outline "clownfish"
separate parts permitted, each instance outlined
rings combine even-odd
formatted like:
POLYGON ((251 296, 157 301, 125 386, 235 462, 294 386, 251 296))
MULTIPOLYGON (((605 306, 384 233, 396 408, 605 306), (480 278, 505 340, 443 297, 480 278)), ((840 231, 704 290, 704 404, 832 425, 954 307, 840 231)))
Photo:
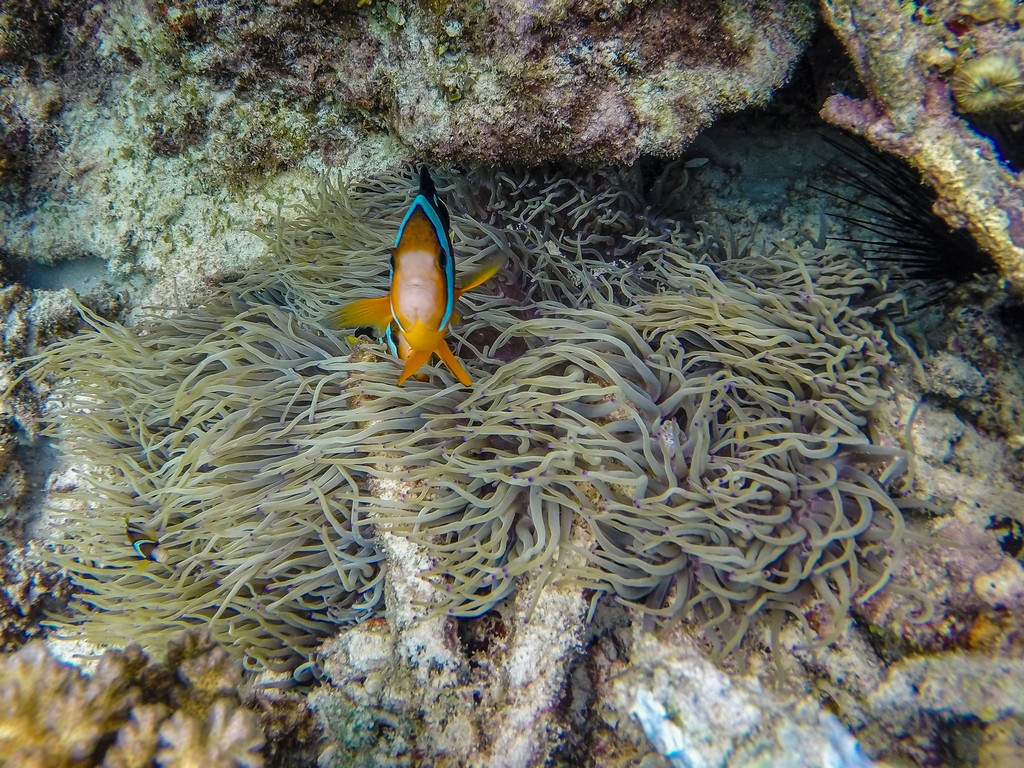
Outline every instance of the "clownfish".
POLYGON ((334 329, 371 326, 386 339, 389 347, 405 364, 397 382, 400 386, 436 353, 462 385, 471 386, 472 380, 460 361, 454 356, 445 339, 449 325, 455 317, 455 304, 464 293, 488 280, 500 269, 503 259, 488 263, 466 278, 460 287, 455 286, 455 266, 448 211, 438 196, 427 167, 421 165, 419 192, 406 214, 397 234, 390 262, 390 292, 383 297, 357 300, 343 306, 328 315, 327 324, 334 329))
POLYGON ((143 559, 159 563, 165 564, 167 559, 166 551, 162 549, 156 536, 144 530, 141 526, 126 519, 125 522, 127 539, 137 554, 143 559))

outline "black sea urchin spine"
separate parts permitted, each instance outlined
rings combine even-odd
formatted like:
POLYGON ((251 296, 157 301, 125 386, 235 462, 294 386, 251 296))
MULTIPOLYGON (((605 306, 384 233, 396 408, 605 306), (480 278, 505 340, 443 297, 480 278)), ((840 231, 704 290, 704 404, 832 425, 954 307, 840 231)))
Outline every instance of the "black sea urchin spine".
POLYGON ((897 158, 875 152, 862 141, 846 138, 841 140, 825 135, 822 139, 841 153, 844 159, 830 170, 828 186, 810 186, 848 205, 851 213, 832 213, 836 217, 852 226, 851 236, 834 239, 857 244, 871 265, 895 272, 911 284, 915 307, 920 309, 939 303, 955 288, 976 276, 994 272, 995 266, 991 259, 980 250, 965 230, 951 228, 933 212, 936 192, 921 180, 916 172, 897 158))

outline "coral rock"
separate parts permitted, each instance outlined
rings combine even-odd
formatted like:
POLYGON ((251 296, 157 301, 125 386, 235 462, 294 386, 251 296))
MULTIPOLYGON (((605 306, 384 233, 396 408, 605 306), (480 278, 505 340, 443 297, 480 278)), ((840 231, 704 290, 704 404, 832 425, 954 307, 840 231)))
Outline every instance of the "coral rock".
MULTIPOLYGON (((1024 50, 1024 35, 1018 26, 993 21, 975 26, 961 38, 946 27, 958 28, 954 4, 939 4, 937 18, 928 17, 925 6, 914 12, 916 5, 882 0, 825 0, 822 4, 826 20, 847 47, 869 96, 862 101, 845 95, 831 96, 821 111, 827 121, 861 135, 878 148, 904 158, 917 168, 939 196, 934 210, 953 228, 965 227, 980 246, 992 256, 1009 285, 1018 294, 1024 293, 1024 181, 999 161, 994 144, 957 114, 952 96, 959 80, 947 62, 949 48, 976 48, 979 55, 1024 50)), ((988 68, 964 86, 965 76, 980 65, 961 63, 960 88, 1007 103, 1019 101, 1020 83, 1013 78, 1021 72, 1017 61, 989 59, 988 68)))
POLYGON ((644 153, 675 157, 718 116, 765 103, 790 75, 815 26, 812 0, 714 3, 657 1, 573 3, 566 0, 427 3, 285 1, 255 4, 241 0, 142 3, 120 0, 92 5, 47 1, 46 26, 27 25, 33 11, 22 1, 13 25, 0 16, 0 82, 10 97, 0 101, 0 247, 39 261, 95 255, 115 269, 171 273, 178 283, 163 288, 186 293, 225 271, 251 265, 257 254, 239 231, 267 196, 296 200, 311 171, 344 165, 379 169, 411 154, 459 163, 583 158, 628 163, 644 153), (4 33, 18 50, 20 61, 4 61, 4 33), (19 62, 34 55, 41 63, 30 69, 19 62))
POLYGON ((1024 683, 1024 661, 1017 659, 991 658, 984 655, 952 652, 938 657, 907 658, 890 667, 886 681, 872 694, 871 703, 876 712, 901 712, 910 720, 919 709, 938 712, 948 717, 966 715, 979 717, 983 722, 990 723, 1010 716, 1021 717, 1024 713, 1020 692, 1024 683))
POLYGON ((454 160, 477 159, 491 162, 529 157, 536 160, 579 154, 601 159, 630 160, 643 153, 675 155, 719 114, 762 102, 784 80, 810 29, 811 15, 807 4, 685 3, 570 3, 559 0, 525 4, 506 0, 490 0, 479 13, 470 12, 465 4, 453 4, 437 13, 411 10, 403 27, 384 36, 369 30, 380 46, 371 68, 388 86, 371 90, 373 101, 390 108, 392 129, 411 146, 454 160))

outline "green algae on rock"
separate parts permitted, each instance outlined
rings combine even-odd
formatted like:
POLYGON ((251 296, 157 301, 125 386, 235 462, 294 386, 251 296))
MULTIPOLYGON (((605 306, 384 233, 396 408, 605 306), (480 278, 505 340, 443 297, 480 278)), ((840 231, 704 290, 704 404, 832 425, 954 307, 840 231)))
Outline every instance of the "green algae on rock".
POLYGON ((376 525, 416 543, 431 559, 442 610, 464 617, 488 611, 527 573, 608 593, 665 623, 695 616, 723 652, 735 647, 757 615, 812 617, 825 643, 842 633, 851 601, 864 601, 883 586, 902 549, 903 516, 887 488, 903 465, 901 451, 876 445, 869 437, 871 411, 888 396, 879 379, 891 360, 883 332, 872 322, 897 298, 839 251, 784 241, 772 245, 715 238, 702 226, 683 228, 686 167, 673 163, 660 177, 642 179, 638 171, 592 172, 566 179, 554 172, 474 173, 440 192, 452 200, 454 239, 464 269, 504 252, 510 266, 494 293, 465 297, 465 320, 453 333, 477 385, 467 392, 443 369, 427 366, 432 380, 396 386, 396 365, 378 345, 324 332, 320 320, 339 303, 381 292, 391 238, 413 194, 406 172, 354 184, 324 183, 299 211, 265 236, 271 254, 265 270, 229 286, 202 308, 170 312, 133 331, 82 310, 90 328, 48 350, 31 375, 54 386, 51 428, 83 462, 83 482, 62 507, 67 520, 55 558, 84 590, 79 625, 89 637, 165 646, 168 626, 204 624, 258 667, 293 668, 338 627, 377 612, 388 567, 373 532, 376 525), (127 524, 151 533, 162 562, 141 559, 125 532, 127 524))
POLYGON ((114 274, 158 276, 163 282, 156 293, 200 294, 229 275, 252 269, 259 254, 239 231, 268 197, 295 201, 326 167, 376 172, 413 157, 496 164, 584 157, 593 162, 630 162, 643 154, 674 157, 720 116, 766 103, 790 76, 816 25, 813 0, 746 2, 594 2, 483 0, 438 3, 281 0, 254 3, 247 0, 111 1, 85 4, 66 0, 7 0, 0 7, 0 245, 20 259, 44 263, 88 257, 103 260, 114 274))

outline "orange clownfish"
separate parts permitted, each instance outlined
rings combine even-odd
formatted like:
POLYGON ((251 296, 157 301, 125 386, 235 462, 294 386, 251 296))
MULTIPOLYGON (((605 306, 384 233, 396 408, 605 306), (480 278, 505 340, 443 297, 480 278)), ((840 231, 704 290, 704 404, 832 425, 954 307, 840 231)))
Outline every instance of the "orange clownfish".
POLYGON ((383 297, 357 300, 341 307, 330 314, 327 322, 334 329, 371 326, 385 336, 389 347, 405 364, 397 383, 401 385, 436 353, 463 386, 471 386, 472 380, 445 340, 447 330, 454 317, 455 305, 463 293, 483 283, 500 269, 502 260, 487 264, 467 278, 461 287, 456 288, 454 255, 450 237, 450 221, 448 211, 439 198, 427 168, 423 165, 420 170, 420 188, 400 227, 391 253, 390 292, 383 297))

